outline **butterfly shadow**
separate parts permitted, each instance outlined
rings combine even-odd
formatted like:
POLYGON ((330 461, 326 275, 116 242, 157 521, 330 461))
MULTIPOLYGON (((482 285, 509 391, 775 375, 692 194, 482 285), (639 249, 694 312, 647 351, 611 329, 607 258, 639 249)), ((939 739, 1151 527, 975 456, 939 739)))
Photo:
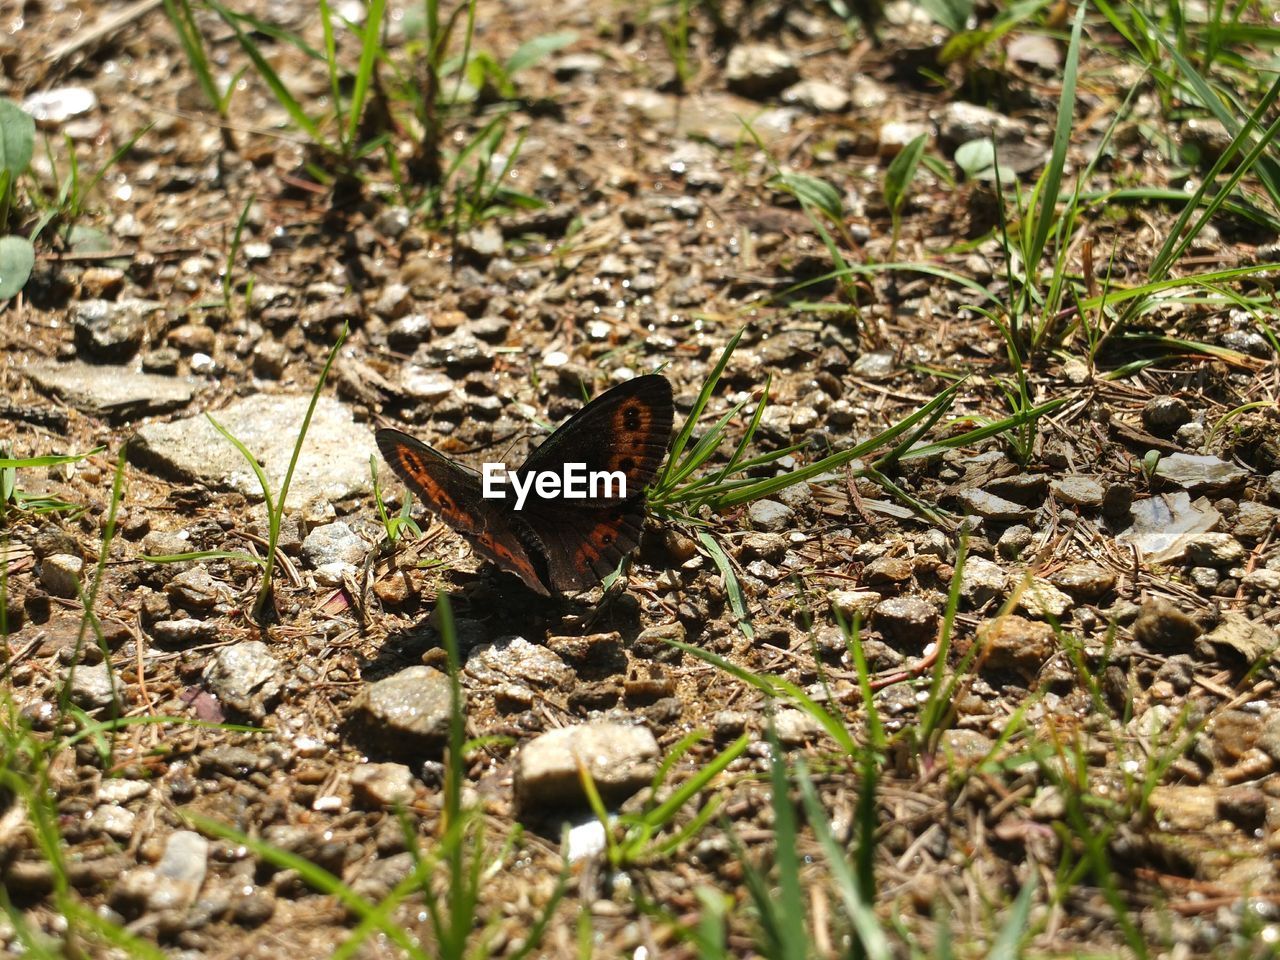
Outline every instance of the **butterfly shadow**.
MULTIPOLYGON (((544 596, 526 587, 516 576, 490 569, 466 581, 442 590, 452 610, 461 665, 478 649, 518 636, 537 646, 557 646, 556 652, 584 681, 624 672, 628 666, 624 648, 629 648, 640 630, 639 606, 634 597, 619 589, 606 590, 602 596, 590 594, 544 596), (620 642, 576 644, 572 641, 613 634, 620 642)), ((441 670, 447 669, 447 658, 438 620, 438 600, 424 600, 412 623, 389 631, 375 654, 361 662, 361 676, 368 682, 375 682, 410 666, 426 663, 441 670)))
MULTIPOLYGON (((530 687, 574 714, 586 707, 569 703, 565 690, 546 688, 522 675, 522 661, 530 655, 527 644, 550 649, 574 674, 573 692, 613 686, 619 690, 629 668, 628 651, 640 629, 638 604, 622 595, 606 605, 600 597, 541 596, 510 575, 489 571, 440 592, 450 600, 461 667, 465 672, 468 660, 482 650, 494 657, 485 667, 485 674, 506 674, 511 684, 530 687)), ((448 659, 438 618, 438 599, 425 600, 407 624, 389 630, 376 652, 360 661, 360 672, 365 683, 375 683, 423 663, 443 673, 448 670, 448 659)), ((419 742, 410 737, 388 737, 387 730, 355 710, 345 721, 346 736, 372 759, 405 759, 438 754, 439 744, 419 742)), ((469 676, 462 681, 471 703, 466 712, 471 716, 488 700, 498 716, 515 717, 529 710, 528 704, 503 701, 500 682, 469 676)))

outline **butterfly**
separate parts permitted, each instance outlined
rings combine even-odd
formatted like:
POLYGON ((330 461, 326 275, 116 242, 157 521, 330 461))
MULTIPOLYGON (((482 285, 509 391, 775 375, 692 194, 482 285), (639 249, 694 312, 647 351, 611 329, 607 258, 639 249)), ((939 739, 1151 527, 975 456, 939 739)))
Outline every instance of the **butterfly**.
POLYGON ((519 576, 530 589, 545 596, 585 590, 616 570, 623 557, 637 546, 645 514, 645 488, 655 475, 666 453, 674 418, 672 386, 665 377, 655 374, 631 379, 597 396, 560 426, 499 487, 504 497, 486 499, 481 475, 403 432, 387 428, 377 430, 375 438, 385 460, 415 493, 427 509, 469 540, 478 552, 504 570, 519 576), (600 484, 581 499, 542 495, 532 478, 547 471, 562 474, 569 464, 585 466, 587 473, 620 473, 625 479, 625 496, 600 484), (516 509, 518 488, 526 490, 527 498, 516 509))

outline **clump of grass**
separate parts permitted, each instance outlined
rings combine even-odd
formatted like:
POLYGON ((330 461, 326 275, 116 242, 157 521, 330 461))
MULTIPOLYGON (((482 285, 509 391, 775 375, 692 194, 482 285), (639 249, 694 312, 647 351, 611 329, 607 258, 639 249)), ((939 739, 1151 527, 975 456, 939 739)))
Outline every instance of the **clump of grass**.
POLYGON ((265 556, 260 557, 243 551, 210 550, 168 555, 144 556, 145 560, 158 563, 182 562, 205 559, 230 559, 247 561, 261 568, 261 580, 251 611, 253 618, 261 623, 265 621, 273 596, 273 576, 280 534, 290 486, 314 412, 329 373, 348 332, 344 325, 322 368, 296 439, 289 465, 276 495, 272 495, 270 483, 263 469, 251 451, 210 414, 205 414, 214 428, 238 450, 254 472, 264 496, 268 525, 268 541, 265 556))
MULTIPOLYGON (((1269 154, 1280 129, 1280 121, 1266 122, 1280 93, 1280 81, 1273 82, 1243 121, 1229 110, 1239 99, 1204 77, 1168 34, 1132 5, 1124 5, 1136 30, 1121 32, 1135 46, 1148 78, 1159 85, 1173 82, 1224 126, 1233 139, 1190 192, 1146 187, 1092 191, 1086 188, 1105 149, 1142 86, 1132 87, 1071 190, 1062 188, 1073 122, 1085 7, 1078 9, 1070 34, 1051 157, 1026 198, 1014 178, 1002 174, 990 148, 997 185, 1014 191, 1012 222, 1001 218, 1000 231, 1012 300, 1002 312, 985 312, 1004 337, 1016 382, 1005 390, 1015 408, 1026 403, 1025 368, 1049 350, 1070 345, 1078 334, 1091 367, 1105 354, 1127 346, 1149 352, 1190 351, 1222 356, 1222 349, 1172 338, 1130 333, 1135 321, 1174 302, 1191 302, 1188 298, 1168 296, 1173 287, 1191 286, 1206 291, 1199 304, 1227 306, 1254 299, 1224 288, 1268 267, 1264 264, 1244 265, 1174 278, 1173 271, 1215 216, 1225 210, 1273 230, 1280 226, 1280 169, 1269 154), (1082 246, 1083 277, 1071 274, 1070 261, 1086 210, 1109 203, 1144 202, 1177 204, 1181 209, 1150 265, 1145 283, 1122 288, 1097 275, 1090 241, 1082 246), (1243 179, 1255 173, 1272 210, 1265 210, 1241 190, 1243 179), (1051 257, 1048 271, 1041 269, 1046 257, 1051 257), (1162 60, 1161 50, 1168 54, 1171 67, 1162 60)), ((1117 368, 1110 376, 1126 376, 1158 357, 1117 368)), ((1114 26, 1120 27, 1118 10, 1104 3, 1098 6, 1114 26)))
POLYGON ((238 71, 226 85, 224 90, 220 90, 214 77, 202 30, 196 20, 194 11, 189 0, 163 0, 165 13, 177 35, 187 61, 206 100, 215 110, 220 120, 224 149, 235 149, 234 136, 228 123, 231 99, 245 67, 238 71))
POLYGON ((81 170, 74 141, 68 136, 64 136, 64 150, 66 158, 66 173, 59 177, 58 166, 51 142, 46 139, 45 150, 52 181, 50 186, 39 186, 30 192, 32 203, 40 211, 29 231, 34 240, 52 226, 59 237, 73 247, 84 238, 98 243, 103 235, 96 228, 82 226, 77 223, 89 211, 88 202, 91 195, 103 178, 131 151, 134 146, 154 125, 149 123, 138 130, 114 151, 103 164, 90 174, 81 170))
POLYGON ((921 443, 922 438, 947 413, 958 394, 959 384, 947 388, 932 400, 866 441, 771 477, 757 476, 770 466, 806 447, 802 442, 754 456, 747 456, 767 405, 769 381, 767 377, 741 439, 723 466, 708 465, 725 441, 730 423, 746 408, 748 401, 743 399, 728 410, 694 443, 693 435, 723 373, 746 328, 741 329, 731 339, 709 373, 681 429, 677 433, 665 466, 648 493, 648 502, 657 515, 694 521, 704 509, 719 512, 773 495, 790 486, 834 473, 874 455, 872 463, 852 468, 852 475, 872 479, 894 496, 933 520, 942 520, 936 511, 911 497, 887 476, 899 463, 971 445, 1029 424, 1067 402, 1065 397, 1019 410, 1015 414, 930 444, 921 443))
POLYGON ((413 502, 411 494, 402 497, 401 509, 394 517, 390 515, 383 497, 378 474, 377 456, 370 456, 370 470, 374 499, 384 531, 386 542, 394 546, 407 531, 415 540, 422 536, 422 531, 417 522, 411 516, 413 502))
POLYGON ((876 799, 881 759, 871 749, 863 748, 855 849, 851 854, 835 838, 805 762, 798 757, 789 769, 785 754, 771 725, 768 732, 770 792, 774 831, 773 859, 776 889, 761 866, 753 864, 739 844, 738 851, 744 866, 744 879, 757 924, 758 947, 763 955, 791 960, 809 960, 815 941, 850 942, 848 955, 876 960, 887 960, 892 954, 889 940, 873 909, 876 891, 874 869, 876 822, 876 799), (844 910, 843 917, 828 919, 828 929, 820 931, 813 929, 820 922, 807 907, 805 889, 814 881, 802 877, 801 834, 790 785, 793 780, 798 788, 802 806, 822 854, 822 864, 844 910))
POLYGON ((705 731, 695 730, 681 738, 667 753, 655 774, 647 799, 639 813, 621 813, 615 819, 610 815, 586 764, 580 764, 579 772, 589 804, 605 830, 607 858, 616 871, 652 865, 670 856, 698 835, 715 815, 721 803, 719 797, 711 796, 685 824, 673 830, 678 815, 685 806, 703 794, 723 771, 746 750, 749 740, 747 733, 742 735, 676 787, 667 789, 667 781, 677 763, 699 742, 707 736, 705 731))
POLYGON ((871 479, 897 499, 935 523, 948 526, 947 518, 900 487, 890 476, 899 463, 973 445, 993 437, 1029 447, 1034 442, 1036 421, 1069 401, 1067 396, 1036 405, 1028 400, 1007 417, 985 422, 932 443, 922 442, 925 435, 943 418, 958 395, 961 383, 953 384, 916 410, 869 439, 796 468, 761 477, 772 465, 806 447, 802 442, 753 456, 747 456, 768 403, 769 378, 765 382, 740 440, 722 466, 709 465, 726 439, 730 423, 747 408, 746 398, 729 409, 694 443, 692 437, 734 350, 745 332, 745 326, 731 338, 704 383, 681 429, 677 433, 665 465, 646 495, 649 507, 657 516, 696 525, 698 540, 721 573, 731 607, 745 637, 753 637, 746 598, 729 557, 707 527, 706 514, 724 511, 776 494, 792 485, 841 475, 871 479))
POLYGON ((22 290, 30 278, 35 262, 35 242, 50 225, 56 226, 61 241, 74 247, 88 239, 101 240, 101 232, 76 223, 85 213, 90 195, 103 178, 151 127, 146 125, 114 151, 105 163, 89 176, 81 172, 73 139, 64 136, 67 172, 60 178, 51 142, 46 138, 45 151, 52 178, 52 184, 43 183, 29 170, 35 144, 35 126, 33 118, 11 101, 0 97, 0 301, 10 299, 22 290), (28 185, 23 195, 19 195, 19 181, 25 176, 28 185))
POLYGON ((520 152, 523 136, 518 137, 503 163, 495 163, 508 134, 510 107, 502 107, 454 152, 447 149, 452 119, 467 123, 466 115, 486 103, 509 103, 518 97, 517 74, 576 39, 575 32, 552 33, 524 43, 506 62, 472 48, 476 11, 474 0, 456 3, 447 11, 438 0, 426 0, 406 22, 406 32, 413 36, 415 23, 422 35, 406 44, 407 63, 383 42, 388 14, 386 0, 370 0, 363 21, 355 24, 341 17, 328 0, 318 0, 317 11, 324 38, 319 50, 295 33, 214 0, 204 2, 231 31, 248 64, 221 93, 211 71, 207 43, 188 0, 165 0, 166 11, 202 90, 223 121, 230 120, 230 96, 239 75, 249 68, 315 149, 316 157, 307 169, 318 181, 342 190, 359 190, 374 173, 373 159, 380 156, 406 200, 433 223, 460 228, 507 209, 541 205, 537 200, 510 188, 505 181, 520 152), (328 77, 330 97, 325 112, 312 111, 281 76, 264 44, 263 38, 292 47, 307 60, 320 64, 328 77), (347 64, 345 31, 355 40, 354 65, 347 64))
POLYGON ((163 953, 83 902, 74 890, 59 824, 60 815, 54 800, 56 794, 50 771, 54 757, 67 746, 63 742, 46 740, 35 734, 7 696, 0 698, 0 710, 6 714, 0 724, 0 804, 6 808, 6 819, 15 812, 27 822, 27 834, 50 870, 50 905, 65 925, 56 941, 34 928, 11 896, 19 892, 0 884, 0 910, 13 929, 17 943, 28 956, 51 959, 68 955, 64 950, 82 954, 117 951, 128 957, 159 958, 163 953))
MULTIPOLYGON (((90 633, 96 638, 113 685, 118 682, 111 670, 111 651, 106 645, 96 608, 102 589, 124 491, 126 452, 121 449, 116 464, 98 557, 88 589, 78 584, 81 620, 66 678, 60 689, 57 702, 59 721, 52 724, 53 735, 37 734, 6 692, 0 690, 0 806, 11 829, 22 819, 28 824, 25 833, 48 868, 51 881, 50 907, 64 924, 56 941, 34 928, 10 895, 26 892, 0 885, 0 908, 26 955, 45 958, 113 953, 136 958, 161 958, 162 952, 83 901, 73 887, 65 844, 59 828, 62 817, 55 802, 58 791, 50 773, 60 755, 86 741, 93 746, 104 771, 113 767, 114 734, 130 725, 177 724, 248 732, 251 728, 157 715, 111 716, 98 720, 70 701, 71 685, 90 633)), ((0 651, 8 650, 8 625, 6 621, 7 563, 0 562, 0 651)), ((9 461, 18 466, 49 465, 79 461, 87 455, 35 458, 30 461, 9 461)), ((6 658, 0 678, 7 678, 10 665, 6 658)), ((16 466, 0 468, 11 472, 16 466)))
POLYGON ((71 503, 49 494, 38 494, 23 490, 18 483, 18 471, 22 469, 48 467, 81 462, 102 452, 106 447, 100 446, 81 454, 51 455, 23 458, 15 458, 5 455, 7 451, 0 447, 0 526, 6 525, 19 516, 39 516, 52 513, 61 513, 73 520, 85 511, 85 506, 71 503))
MULTIPOLYGON (((459 960, 488 955, 501 913, 485 914, 485 885, 501 872, 519 838, 517 832, 494 857, 486 848, 483 811, 463 804, 463 786, 466 780, 466 756, 473 745, 465 741, 465 719, 460 677, 461 667, 453 617, 447 595, 438 597, 440 632, 446 653, 450 683, 450 711, 441 812, 435 843, 425 850, 412 821, 401 810, 401 825, 415 868, 382 899, 374 904, 325 868, 218 821, 190 812, 183 816, 201 832, 240 844, 277 869, 292 870, 313 889, 335 898, 358 922, 330 956, 339 960, 355 956, 375 936, 384 938, 413 960, 459 960), (421 895, 425 930, 404 925, 394 915, 416 895, 421 895)), ((545 930, 567 888, 568 876, 566 868, 546 904, 538 912, 519 943, 506 956, 523 959, 539 947, 545 930)))

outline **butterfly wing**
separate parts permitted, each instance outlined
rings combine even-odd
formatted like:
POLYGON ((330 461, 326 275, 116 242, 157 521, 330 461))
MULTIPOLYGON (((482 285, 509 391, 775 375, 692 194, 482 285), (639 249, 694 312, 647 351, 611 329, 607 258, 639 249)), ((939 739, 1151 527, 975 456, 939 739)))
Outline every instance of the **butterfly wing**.
MULTIPOLYGON (((600 472, 619 473, 625 475, 627 499, 638 497, 655 475, 665 455, 674 417, 672 387, 665 377, 654 374, 635 378, 618 385, 595 398, 566 421, 525 460, 518 473, 551 471, 561 475, 567 463, 584 464, 588 474, 600 472)), ((584 499, 543 501, 537 503, 571 504, 579 508, 613 510, 618 504, 618 498, 589 498, 584 499)))
POLYGON ((626 478, 626 497, 539 498, 532 492, 519 516, 540 544, 539 554, 545 558, 547 582, 561 593, 587 589, 617 568, 623 557, 638 545, 645 514, 644 489, 655 475, 665 455, 675 415, 671 385, 662 375, 647 375, 630 380, 599 395, 569 419, 526 459, 519 472, 562 471, 567 463, 583 464, 588 474, 599 472, 620 473, 626 478))
POLYGON ((513 523, 509 509, 502 500, 487 500, 482 496, 480 476, 405 433, 385 428, 376 431, 376 440, 383 457, 396 473, 414 492, 427 509, 469 540, 476 550, 501 568, 518 576, 533 590, 544 595, 550 594, 526 546, 529 537, 525 524, 513 523))
MULTIPOLYGON (((543 506, 555 501, 542 501, 532 513, 526 508, 524 520, 540 544, 539 552, 545 559, 545 579, 559 592, 578 592, 592 587, 617 568, 621 561, 639 542, 645 514, 643 495, 636 495, 609 508, 585 509, 563 506, 543 506)), ((582 502, 559 500, 560 504, 582 502)))

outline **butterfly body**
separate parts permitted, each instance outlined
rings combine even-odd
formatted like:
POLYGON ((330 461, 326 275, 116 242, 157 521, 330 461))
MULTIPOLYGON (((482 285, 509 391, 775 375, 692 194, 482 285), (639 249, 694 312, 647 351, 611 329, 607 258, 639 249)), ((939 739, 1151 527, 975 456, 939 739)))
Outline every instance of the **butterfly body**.
POLYGON ((654 477, 665 455, 674 415, 671 384, 661 375, 648 375, 624 382, 593 399, 547 438, 502 484, 491 484, 486 498, 483 476, 408 435, 393 429, 377 430, 376 439, 385 459, 431 512, 469 540, 477 551, 542 595, 585 590, 605 577, 638 542, 645 514, 644 488, 654 477), (549 495, 536 481, 540 474, 562 474, 579 466, 585 473, 608 474, 625 479, 625 495, 602 496, 608 488, 601 484, 592 496, 549 495))

